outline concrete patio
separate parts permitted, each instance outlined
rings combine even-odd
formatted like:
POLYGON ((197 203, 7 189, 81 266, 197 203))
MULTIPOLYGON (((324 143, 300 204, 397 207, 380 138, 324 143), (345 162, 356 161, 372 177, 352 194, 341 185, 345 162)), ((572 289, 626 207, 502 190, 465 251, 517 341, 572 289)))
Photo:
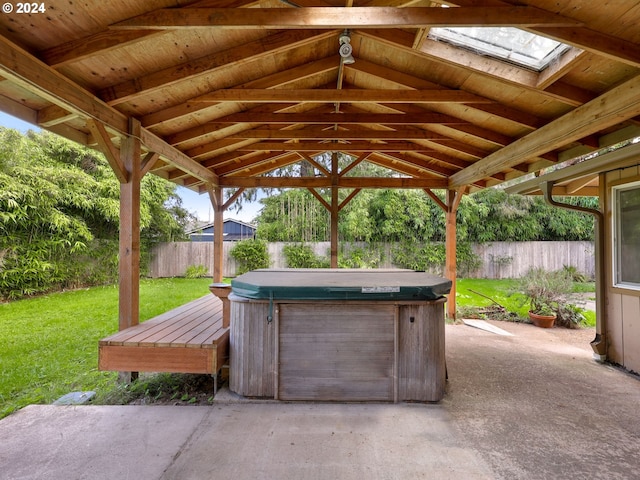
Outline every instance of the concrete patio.
POLYGON ((640 382, 638 377, 593 361, 589 344, 593 331, 543 330, 528 325, 494 322, 514 336, 504 336, 463 325, 447 325, 448 393, 441 404, 331 404, 242 401, 222 390, 211 407, 150 406, 30 406, 0 421, 0 470, 3 479, 223 479, 411 479, 415 478, 514 479, 580 479, 589 478, 636 479, 640 470, 640 382))

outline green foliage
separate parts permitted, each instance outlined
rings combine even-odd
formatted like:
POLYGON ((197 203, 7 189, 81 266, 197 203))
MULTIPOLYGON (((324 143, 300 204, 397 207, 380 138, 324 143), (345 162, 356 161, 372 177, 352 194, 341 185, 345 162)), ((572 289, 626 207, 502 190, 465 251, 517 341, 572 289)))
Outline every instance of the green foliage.
MULTIPOLYGON (((507 194, 502 190, 489 188, 463 197, 457 212, 457 242, 479 243, 499 241, 564 240, 592 240, 594 227, 593 216, 547 205, 542 198, 507 194)), ((445 215, 442 209, 422 190, 362 190, 340 212, 338 228, 340 240, 350 242, 441 242, 445 240, 445 215)), ((329 237, 329 216, 326 210, 309 191, 288 190, 261 200, 264 207, 258 218, 258 236, 268 241, 284 241, 295 242, 326 241, 329 237)), ((567 203, 595 208, 598 203, 597 198, 576 198, 563 199, 567 203)), ((339 202, 343 201, 350 192, 341 188, 339 202)), ((325 200, 329 201, 329 191, 318 190, 325 200)), ((444 191, 434 191, 439 198, 444 201, 444 191)), ((375 175, 382 173, 374 170, 375 175)))
POLYGON ((572 291, 573 282, 566 270, 561 270, 550 272, 540 268, 531 268, 524 276, 519 279, 518 285, 518 289, 526 298, 530 306, 530 310, 534 313, 542 315, 551 315, 556 314, 566 295, 572 291))
MULTIPOLYGON (((457 280, 456 304, 460 313, 469 313, 495 305, 490 299, 506 309, 507 314, 499 317, 492 315, 487 318, 496 319, 502 319, 514 321, 528 321, 527 313, 530 308, 526 298, 520 291, 520 279, 462 279, 457 280)), ((574 305, 564 303, 560 306, 568 305, 573 311, 574 307, 584 318, 581 325, 594 327, 596 323, 595 312, 591 311, 586 311, 574 305)), ((595 285, 587 283, 575 283, 570 288, 572 293, 579 292, 595 292, 595 285)), ((556 320, 556 324, 563 325, 563 320, 556 320)), ((574 328, 578 326, 575 322, 569 328, 574 328)))
POLYGON ((185 269, 184 277, 189 279, 200 278, 208 276, 208 268, 204 265, 190 265, 185 269))
POLYGON ((557 315, 555 323, 558 326, 573 329, 579 328, 586 321, 585 310, 573 304, 561 304, 558 307, 556 314, 557 315))
POLYGON ((298 242, 321 241, 329 236, 329 215, 325 208, 307 190, 287 190, 278 195, 273 195, 261 200, 264 206, 260 214, 256 236, 267 241, 275 242, 279 241, 290 242, 298 242))
POLYGON ((283 247, 283 251, 287 264, 288 268, 328 268, 330 263, 328 259, 316 256, 312 249, 309 245, 301 244, 290 244, 283 247))
POLYGON ((158 402, 170 402, 174 405, 209 404, 213 403, 213 395, 207 392, 213 392, 213 378, 207 375, 168 373, 158 373, 156 374, 145 374, 129 384, 117 384, 114 389, 107 392, 98 399, 101 404, 118 405, 134 403, 139 404, 152 404, 158 402))
POLYGON ((383 262, 383 255, 379 248, 374 245, 371 245, 366 248, 356 247, 344 248, 344 243, 341 247, 339 254, 338 263, 339 268, 362 268, 373 269, 378 267, 383 262))
POLYGON ((250 239, 237 242, 229 253, 236 261, 238 264, 237 274, 241 274, 252 270, 266 268, 270 267, 270 260, 267 248, 267 244, 263 240, 255 239, 257 240, 250 239))
MULTIPOLYGON (((79 146, 52 134, 31 132, 24 136, 13 130, 0 128, 0 297, 13 298, 60 289, 111 282, 117 278, 117 269, 119 214, 119 184, 104 157, 95 151, 79 146)), ((148 175, 143 178, 141 189, 141 267, 143 272, 147 264, 149 248, 159 241, 178 238, 183 231, 188 215, 173 192, 175 186, 156 176, 148 175)))
POLYGON ((584 283, 587 281, 586 275, 581 272, 574 266, 564 265, 563 268, 564 272, 573 282, 584 283))
MULTIPOLYGON (((404 242, 397 245, 392 248, 392 260, 394 264, 401 268, 406 268, 418 271, 426 271, 441 275, 444 273, 446 257, 445 245, 442 243, 435 243, 419 244, 408 242, 404 242)), ((470 244, 464 243, 458 243, 456 251, 457 274, 464 276, 478 269, 481 265, 481 259, 472 250, 470 244)))
MULTIPOLYGON (((66 393, 79 390, 92 390, 98 392, 94 403, 100 403, 116 389, 116 372, 98 371, 97 343, 101 339, 116 332, 118 328, 118 289, 114 286, 102 286, 51 294, 0 304, 0 403, 0 418, 29 404, 49 404, 66 393)), ((140 287, 140 319, 143 321, 202 296, 208 294, 209 279, 162 279, 158 280, 142 280, 140 287)))

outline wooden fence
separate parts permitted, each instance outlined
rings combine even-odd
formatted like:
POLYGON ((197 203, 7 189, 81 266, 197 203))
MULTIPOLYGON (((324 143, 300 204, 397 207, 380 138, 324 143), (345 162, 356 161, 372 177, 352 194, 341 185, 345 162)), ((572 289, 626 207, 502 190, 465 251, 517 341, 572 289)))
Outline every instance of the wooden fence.
MULTIPOLYGON (((571 265, 591 279, 595 276, 595 250, 593 242, 493 242, 473 245, 473 250, 481 259, 482 267, 466 276, 477 278, 517 278, 525 274, 530 267, 539 267, 549 270, 556 270, 571 265)), ((158 245, 152 253, 150 268, 150 276, 154 278, 183 276, 187 268, 192 265, 204 265, 211 276, 213 269, 213 242, 173 242, 158 245)), ((272 268, 287 268, 283 250, 285 243, 276 242, 267 244, 272 268)), ((225 276, 236 276, 236 263, 229 253, 236 242, 224 242, 224 262, 223 271, 225 276)), ((395 267, 391 262, 391 244, 385 244, 380 247, 383 251, 379 268, 391 268, 395 267)), ((330 244, 326 241, 310 244, 317 256, 328 257, 330 244)), ((352 245, 346 244, 346 250, 352 245)), ((361 243, 352 246, 363 246, 361 243)))

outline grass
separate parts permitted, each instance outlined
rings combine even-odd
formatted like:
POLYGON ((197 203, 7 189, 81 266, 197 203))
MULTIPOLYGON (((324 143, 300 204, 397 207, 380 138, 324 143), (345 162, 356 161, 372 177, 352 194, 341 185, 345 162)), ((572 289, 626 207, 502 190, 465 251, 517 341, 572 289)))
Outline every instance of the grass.
MULTIPOLYGON (((96 390, 98 398, 110 395, 115 387, 116 372, 98 372, 98 341, 102 338, 116 332, 118 328, 118 290, 114 285, 59 293, 7 303, 0 304, 0 412, 0 419, 25 405, 50 403, 70 391, 96 390)), ((209 278, 193 279, 176 279, 142 280, 140 288, 140 319, 143 321, 208 293, 209 278)))
MULTIPOLYGON (((456 301, 458 308, 463 307, 484 307, 492 305, 492 301, 473 292, 478 292, 493 299, 499 304, 506 308, 507 311, 515 313, 517 317, 523 319, 527 317, 528 306, 523 295, 516 293, 511 294, 515 289, 517 281, 513 279, 503 279, 499 280, 489 279, 458 279, 456 286, 457 290, 456 301)), ((576 281, 573 286, 573 293, 586 293, 595 292, 595 284, 592 282, 581 283, 576 281)), ((587 311, 584 314, 586 318, 585 326, 592 327, 596 324, 595 312, 587 311)))
MULTIPOLYGON (((94 390, 97 394, 94 403, 112 404, 168 402, 188 404, 210 402, 213 382, 209 376, 166 374, 142 375, 138 381, 126 386, 116 383, 116 372, 102 372, 97 369, 99 340, 118 331, 118 290, 114 285, 59 293, 7 303, 0 305, 0 419, 29 404, 47 404, 72 391, 94 390)), ((140 290, 140 319, 144 321, 208 293, 209 278, 142 280, 140 290)), ((509 295, 515 284, 515 280, 459 279, 457 285, 457 302, 459 307, 479 307, 491 305, 491 301, 473 292, 479 292, 494 299, 510 311, 524 317, 527 309, 519 295, 509 295)), ((575 292, 594 292, 594 284, 576 284, 575 292)), ((595 325, 595 314, 588 312, 588 325, 595 325)))

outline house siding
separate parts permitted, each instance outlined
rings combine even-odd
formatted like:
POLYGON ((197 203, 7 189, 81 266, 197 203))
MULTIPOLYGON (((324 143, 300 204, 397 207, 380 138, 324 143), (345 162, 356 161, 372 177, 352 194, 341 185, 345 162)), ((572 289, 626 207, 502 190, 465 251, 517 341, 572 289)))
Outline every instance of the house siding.
POLYGON ((640 180, 640 167, 636 166, 629 168, 607 172, 604 176, 606 184, 604 191, 603 205, 605 216, 605 268, 606 296, 605 303, 606 319, 607 352, 608 360, 622 366, 631 371, 640 372, 640 291, 615 287, 613 279, 614 257, 613 241, 614 237, 613 212, 612 201, 613 187, 622 185, 640 180))

